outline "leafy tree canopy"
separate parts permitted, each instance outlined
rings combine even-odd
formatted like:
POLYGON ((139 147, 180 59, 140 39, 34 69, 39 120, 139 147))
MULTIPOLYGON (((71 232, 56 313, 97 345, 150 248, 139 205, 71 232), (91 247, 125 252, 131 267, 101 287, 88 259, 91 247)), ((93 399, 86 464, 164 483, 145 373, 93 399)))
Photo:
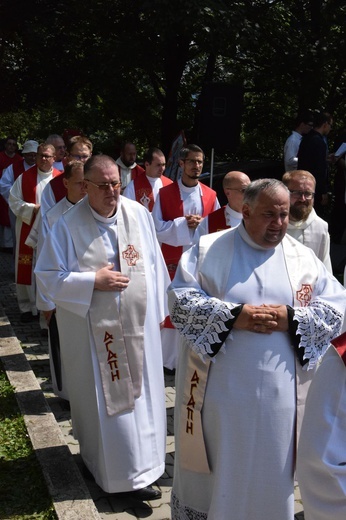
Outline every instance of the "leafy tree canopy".
POLYGON ((97 148, 112 153, 123 138, 133 139, 142 150, 150 145, 159 145, 167 152, 176 133, 182 129, 192 133, 196 118, 197 100, 206 82, 222 82, 245 87, 245 101, 239 157, 281 157, 284 140, 290 132, 293 120, 298 111, 328 109, 335 114, 336 125, 341 129, 345 124, 345 86, 346 72, 345 3, 340 0, 246 0, 231 2, 219 0, 174 0, 86 0, 82 3, 64 0, 2 0, 2 14, 0 22, 0 132, 3 137, 9 133, 18 135, 22 142, 26 138, 44 138, 51 132, 62 133, 65 128, 79 128, 94 139, 97 148))

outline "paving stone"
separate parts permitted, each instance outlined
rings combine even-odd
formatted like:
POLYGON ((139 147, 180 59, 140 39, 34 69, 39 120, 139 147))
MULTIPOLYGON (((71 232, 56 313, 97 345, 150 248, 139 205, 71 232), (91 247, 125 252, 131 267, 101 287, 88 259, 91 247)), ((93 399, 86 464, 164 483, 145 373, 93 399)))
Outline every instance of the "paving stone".
MULTIPOLYGON (((12 256, 0 252, 0 355, 3 355, 4 348, 12 339, 18 343, 19 350, 12 358, 6 360, 9 371, 16 366, 20 352, 24 353, 35 375, 33 377, 34 385, 28 383, 27 375, 28 369, 20 371, 20 378, 15 381, 22 401, 21 406, 27 406, 31 414, 25 413, 25 419, 32 436, 34 446, 46 475, 53 471, 48 487, 55 501, 58 491, 64 499, 55 505, 59 520, 135 520, 145 518, 153 520, 170 520, 170 499, 174 465, 174 417, 175 395, 175 376, 165 376, 165 397, 167 417, 166 462, 165 472, 157 482, 162 492, 162 499, 151 503, 139 503, 135 501, 120 499, 114 495, 103 492, 96 483, 82 476, 83 464, 80 457, 78 441, 73 437, 70 412, 67 403, 53 394, 50 376, 47 338, 43 337, 38 321, 21 325, 13 280, 13 263, 12 256), (40 414, 35 413, 40 406, 44 406, 44 414, 40 409, 40 414), (41 423, 36 416, 41 414, 43 419, 41 423), (62 473, 57 470, 64 462, 62 473), (62 485, 67 482, 67 488, 62 485)), ((295 511, 297 520, 303 520, 303 509, 298 486, 295 486, 295 511)))

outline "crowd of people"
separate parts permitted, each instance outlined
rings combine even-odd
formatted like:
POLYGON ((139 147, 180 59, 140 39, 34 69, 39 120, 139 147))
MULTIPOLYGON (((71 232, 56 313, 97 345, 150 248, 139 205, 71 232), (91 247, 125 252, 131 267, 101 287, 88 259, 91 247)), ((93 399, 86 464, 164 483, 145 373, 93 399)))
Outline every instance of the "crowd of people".
POLYGON ((153 485, 165 470, 166 427, 164 373, 176 374, 175 432, 176 451, 171 505, 173 520, 197 519, 294 520, 294 480, 296 461, 306 520, 344 519, 346 514, 345 409, 346 341, 342 333, 346 304, 346 291, 332 274, 329 227, 323 218, 328 199, 328 149, 325 139, 333 123, 330 114, 320 113, 314 121, 308 114, 299 119, 283 150, 286 172, 281 180, 264 178, 253 182, 243 171, 230 171, 224 176, 222 188, 228 203, 221 208, 216 192, 200 181, 205 159, 203 151, 197 144, 184 145, 179 154, 179 179, 165 177, 166 157, 158 147, 149 148, 143 156, 143 168, 138 163, 135 144, 125 141, 116 160, 104 154, 94 155, 91 140, 79 134, 66 142, 54 133, 43 143, 27 139, 20 155, 16 153, 16 139, 8 138, 1 157, 0 207, 3 247, 13 246, 18 306, 22 323, 39 320, 43 331, 48 330, 50 365, 54 393, 70 403, 73 429, 86 469, 103 490, 147 501, 161 498, 161 491, 153 485))

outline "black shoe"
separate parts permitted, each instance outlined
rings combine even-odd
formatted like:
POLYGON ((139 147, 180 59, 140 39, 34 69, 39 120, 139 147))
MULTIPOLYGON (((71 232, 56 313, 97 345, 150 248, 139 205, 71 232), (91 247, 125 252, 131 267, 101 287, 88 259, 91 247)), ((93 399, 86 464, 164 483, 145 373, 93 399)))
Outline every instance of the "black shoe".
POLYGON ((123 495, 127 497, 142 501, 150 501, 159 499, 163 496, 162 495, 161 491, 154 489, 151 485, 141 489, 129 492, 123 493, 119 493, 119 495, 123 495))
POLYGON ((20 315, 20 322, 23 323, 29 323, 35 321, 37 321, 39 318, 38 314, 34 316, 31 312, 25 312, 20 315))
POLYGON ((171 369, 169 369, 166 367, 164 367, 164 374, 168 376, 174 376, 176 372, 176 369, 175 368, 171 369))

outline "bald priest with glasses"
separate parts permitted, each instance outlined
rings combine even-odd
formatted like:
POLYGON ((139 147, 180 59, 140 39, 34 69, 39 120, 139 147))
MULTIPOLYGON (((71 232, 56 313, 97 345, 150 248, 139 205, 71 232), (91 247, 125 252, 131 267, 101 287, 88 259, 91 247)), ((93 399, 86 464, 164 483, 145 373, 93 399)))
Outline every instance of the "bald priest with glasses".
POLYGON ((66 323, 59 332, 63 349, 62 356, 70 402, 73 432, 79 442, 82 459, 100 487, 108 493, 124 493, 140 500, 160 499, 161 491, 150 486, 164 473, 166 425, 160 327, 168 313, 165 290, 170 282, 150 214, 143 206, 120 195, 121 187, 119 168, 113 159, 104 155, 95 155, 85 163, 84 172, 86 197, 70 209, 56 222, 44 243, 35 271, 40 288, 55 303, 60 322, 66 323))
POLYGON ((242 214, 243 196, 246 188, 250 183, 250 179, 245 173, 238 171, 230 171, 224 176, 222 184, 223 190, 227 199, 227 204, 206 216, 198 226, 195 232, 193 242, 198 243, 199 238, 203 235, 210 233, 219 231, 239 225, 242 220, 242 214))
POLYGON ((297 240, 313 250, 316 255, 324 264, 328 271, 332 273, 332 268, 330 256, 330 239, 327 222, 318 216, 313 207, 316 183, 315 177, 310 172, 303 170, 294 170, 285 173, 282 180, 290 192, 290 207, 289 222, 287 230, 288 234, 297 240))

